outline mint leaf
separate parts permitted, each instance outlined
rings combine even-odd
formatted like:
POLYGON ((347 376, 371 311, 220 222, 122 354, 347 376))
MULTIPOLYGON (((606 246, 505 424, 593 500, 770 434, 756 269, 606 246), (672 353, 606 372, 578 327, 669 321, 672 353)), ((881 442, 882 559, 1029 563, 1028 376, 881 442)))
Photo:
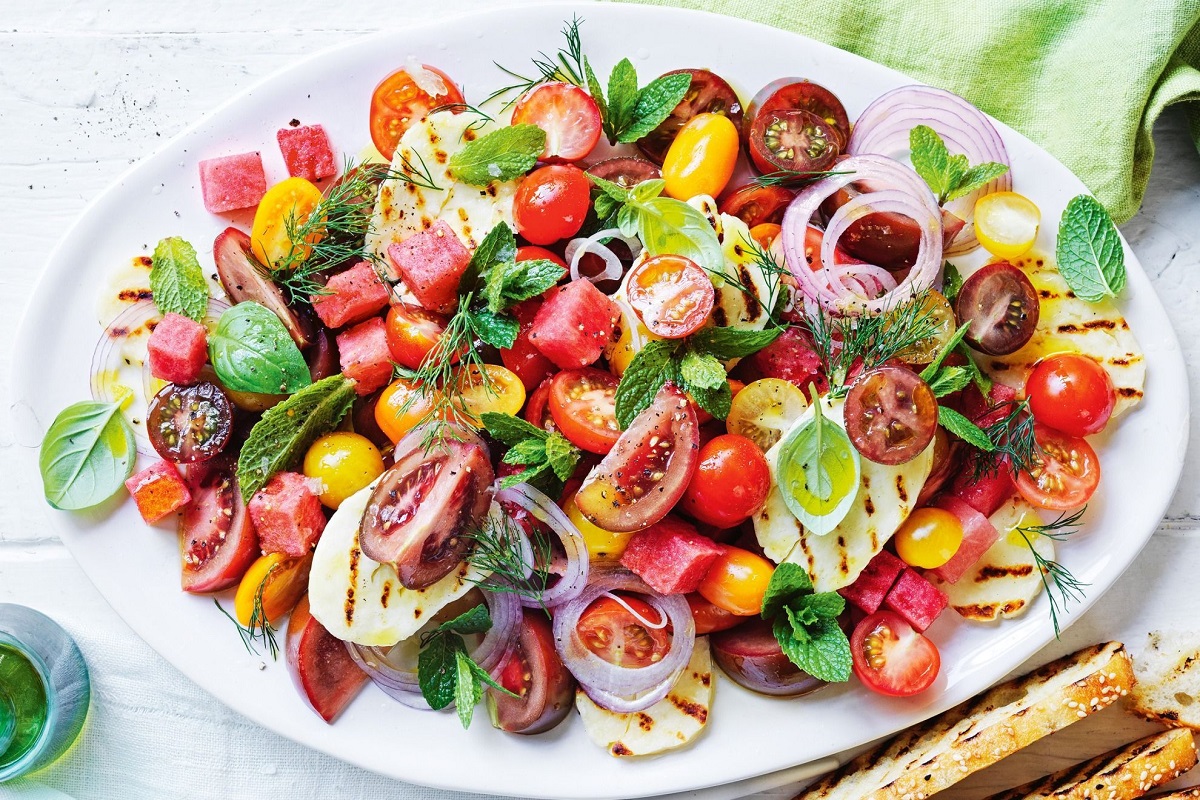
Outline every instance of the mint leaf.
POLYGON ((503 478, 500 485, 502 489, 511 488, 523 483, 529 484, 545 491, 543 479, 551 475, 549 465, 543 463, 530 467, 515 475, 508 475, 503 478))
POLYGON ((910 149, 913 168, 928 185, 934 194, 940 198, 948 192, 953 180, 950 154, 943 140, 932 128, 924 125, 917 125, 910 132, 910 149))
POLYGON ((691 74, 686 72, 682 72, 658 77, 639 92, 632 114, 632 123, 617 137, 620 143, 634 143, 650 133, 663 123, 688 92, 691 84, 691 74))
POLYGON ((635 119, 635 111, 640 95, 638 88, 636 71, 629 58, 624 58, 616 65, 610 75, 608 86, 608 107, 609 113, 605 120, 604 128, 611 144, 616 144, 620 137, 626 133, 635 119))
POLYGON ((623 374, 615 395, 615 413, 619 425, 625 430, 640 412, 649 406, 658 390, 675 375, 671 359, 676 345, 669 340, 652 340, 637 352, 623 374))
POLYGON ((163 314, 172 313, 180 314, 198 322, 203 320, 207 313, 209 289, 194 248, 186 241, 178 237, 169 237, 159 241, 153 253, 149 281, 155 305, 163 314))
POLYGON ((515 465, 539 465, 546 462, 546 442, 538 438, 530 438, 519 442, 509 448, 502 459, 504 463, 515 465))
POLYGON ((280 319, 274 313, 258 303, 246 301, 229 308, 222 314, 215 330, 208 337, 209 358, 223 385, 231 390, 267 394, 292 393, 311 383, 311 376, 306 361, 280 319))
POLYGON ((995 446, 986 433, 971 421, 960 413, 943 405, 938 405, 938 423, 949 432, 976 448, 988 452, 994 451, 995 446))
POLYGON ((963 283, 963 279, 960 272, 953 264, 946 262, 944 265, 943 276, 943 284, 941 292, 948 302, 953 306, 963 283))
POLYGON ((689 394, 699 407, 716 419, 725 420, 730 413, 732 400, 732 391, 726 381, 716 388, 708 388, 691 385, 684 381, 683 389, 689 394))
POLYGON ((617 203, 623 204, 629 202, 631 198, 631 192, 618 184, 599 177, 590 173, 585 173, 591 181, 601 192, 603 196, 607 197, 617 203))
POLYGON ((472 668, 474 662, 463 649, 455 649, 455 700, 457 714, 464 729, 469 728, 473 718, 474 709, 482 696, 482 688, 472 668))
POLYGON ((929 383, 933 382, 941 369, 944 362, 950 353, 956 349, 963 340, 969 327, 969 323, 963 323, 954 333, 947 342, 939 351, 931 362, 924 368, 920 374, 921 379, 929 383))
POLYGON ((966 367, 952 366, 941 369, 928 384, 936 399, 941 398, 963 389, 972 382, 972 377, 970 372, 966 367))
POLYGON ((805 606, 803 602, 798 601, 793 604, 784 607, 784 614, 790 623, 797 638, 803 641, 808 638, 808 628, 818 623, 820 618, 816 611, 805 606))
MULTIPOLYGON (((801 669, 816 678, 829 682, 843 682, 850 679, 852 658, 848 640, 834 618, 821 618, 815 623, 804 628, 807 639, 802 640, 793 634, 794 645, 790 649, 785 649, 785 654, 801 669)), ((781 621, 782 617, 776 619, 776 626, 781 621)))
POLYGON ((501 349, 511 349, 515 343, 520 329, 519 323, 514 319, 506 315, 495 314, 486 308, 468 311, 472 328, 478 337, 486 343, 501 349))
POLYGON ((418 683, 424 698, 435 711, 445 708, 455 700, 458 680, 458 659, 456 653, 463 648, 462 641, 458 636, 435 635, 430 638, 418 655, 418 683))
POLYGON ((529 468, 515 476, 507 476, 502 483, 505 488, 524 482, 530 483, 553 493, 554 480, 565 481, 572 475, 582 454, 580 450, 558 432, 548 432, 514 416, 492 412, 484 412, 481 416, 481 421, 490 435, 510 448, 503 458, 504 463, 523 465, 529 468))
POLYGON ((555 431, 550 433, 545 444, 545 451, 547 462, 560 481, 567 481, 574 473, 577 465, 582 454, 581 450, 559 433, 555 431))
POLYGON ((478 287, 480 281, 494 265, 515 261, 517 248, 515 234, 506 223, 500 222, 490 230, 473 252, 467 269, 460 279, 460 293, 472 291, 478 287))
POLYGON ((511 447, 527 439, 537 439, 544 440, 548 438, 549 433, 523 419, 509 414, 496 412, 483 412, 481 416, 481 422, 491 436, 507 446, 511 447))
POLYGON ((456 617, 438 626, 437 631, 457 633, 463 635, 486 633, 492 626, 492 620, 487 606, 481 603, 456 617))
POLYGON ((946 200, 950 201, 966 195, 984 186, 1007 172, 1009 168, 1003 164, 995 162, 986 162, 981 164, 970 167, 959 177, 957 182, 946 195, 946 200))
POLYGON ((836 592, 822 592, 824 593, 811 594, 801 598, 798 602, 798 606, 819 617, 836 619, 845 609, 846 600, 836 592))
POLYGON ((780 613, 786 603, 813 591, 813 584, 806 570, 800 565, 788 561, 778 565, 772 574, 762 602, 761 616, 765 619, 769 619, 780 613))
POLYGON ((589 93, 597 104, 602 120, 609 120, 610 112, 604 94, 598 79, 594 72, 589 60, 585 56, 583 63, 587 88, 589 93))
POLYGON ((726 327, 710 327, 702 329, 692 336, 689 341, 697 351, 711 355, 722 361, 726 361, 751 355, 772 343, 782 332, 783 328, 769 328, 762 331, 738 329, 726 327))
POLYGON ((1077 296, 1088 302, 1097 302, 1106 297, 1116 297, 1127 283, 1123 249, 1119 235, 1109 214, 1097 200, 1089 195, 1078 195, 1069 202, 1061 218, 1056 249, 1059 270, 1066 282, 1077 296))
POLYGON ((566 270, 554 262, 547 259, 535 259, 518 262, 511 261, 497 265, 486 275, 484 293, 490 312, 497 313, 505 311, 517 303, 538 296, 557 283, 566 274, 566 270))
POLYGON ((137 456, 134 433, 122 415, 118 404, 84 401, 70 405, 57 415, 44 436, 39 455, 39 466, 46 500, 55 508, 62 510, 77 510, 92 507, 106 500, 118 491, 133 472, 137 456))
POLYGON ((455 179, 472 186, 483 187, 497 181, 509 181, 519 177, 534 167, 545 146, 546 133, 536 125, 520 124, 498 129, 485 135, 470 143, 449 158, 448 170, 455 179))
POLYGON ((689 348, 684 354, 680 363, 680 375, 685 384, 691 387, 702 389, 716 389, 726 384, 727 376, 724 367, 720 361, 711 355, 701 353, 689 348))

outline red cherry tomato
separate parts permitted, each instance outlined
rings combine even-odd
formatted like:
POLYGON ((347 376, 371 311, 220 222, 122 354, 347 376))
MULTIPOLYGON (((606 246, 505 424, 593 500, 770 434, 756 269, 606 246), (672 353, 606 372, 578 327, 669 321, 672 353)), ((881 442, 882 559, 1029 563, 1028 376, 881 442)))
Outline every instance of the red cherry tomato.
POLYGON ((773 110, 759 113, 752 125, 749 142, 749 150, 753 164, 762 174, 779 171, 812 172, 830 169, 839 154, 839 139, 835 129, 815 114, 802 110, 773 110))
POLYGON ((1098 457, 1086 440, 1080 437, 1073 437, 1040 424, 1035 424, 1035 436, 1040 452, 1029 470, 1019 472, 1016 477, 1017 489, 1028 502, 1043 508, 1060 511, 1080 507, 1089 500, 1097 488, 1101 475, 1098 457))
POLYGON ((573 707, 575 682, 557 653, 549 620, 539 609, 525 610, 517 635, 516 647, 500 677, 500 684, 515 696, 488 689, 488 702, 496 727, 507 732, 527 734, 536 734, 553 728, 566 717, 573 707))
POLYGON ((545 131, 547 141, 539 160, 551 163, 574 162, 586 157, 596 145, 601 135, 602 125, 600 112, 594 99, 580 87, 568 83, 555 82, 538 85, 519 99, 513 111, 512 124, 533 124, 545 131))
MULTIPOLYGON (((520 325, 519 332, 512 348, 500 349, 500 354, 503 365, 517 375, 527 391, 532 391, 556 371, 556 366, 529 341, 529 334, 538 311, 542 305, 541 298, 532 298, 516 305, 511 310, 520 325)), ((541 250, 541 248, 521 248, 527 250, 541 250)), ((519 252, 518 261, 523 260, 519 252)))
POLYGON ((795 196, 795 192, 783 186, 763 186, 756 183, 750 183, 738 188, 724 197, 719 206, 720 211, 737 217, 751 227, 766 223, 781 223, 784 212, 795 196))
POLYGON ((532 260, 549 260, 566 269, 568 266, 564 259, 556 253, 546 248, 532 245, 518 247, 515 258, 516 262, 520 262, 532 260))
POLYGON ((1026 379, 1025 391, 1034 417, 1038 422, 1072 436, 1084 436, 1102 431, 1115 408, 1116 396, 1112 381, 1107 372, 1092 358, 1076 354, 1059 354, 1043 359, 1026 379))
POLYGON ((386 317, 386 335, 388 348, 392 358, 401 365, 410 369, 418 369, 423 363, 428 354, 436 346, 446 327, 446 318, 415 305, 397 304, 390 308, 386 317))
POLYGON ((683 509, 698 520, 722 529, 734 527, 744 521, 761 508, 767 497, 771 484, 770 468, 762 451, 748 438, 733 434, 724 434, 714 438, 701 447, 696 471, 681 501, 683 509))
POLYGON ((732 628, 746 621, 746 617, 734 614, 710 602, 697 592, 684 595, 692 614, 696 629, 696 635, 703 635, 732 628))
POLYGON ((777 110, 804 110, 814 114, 826 122, 837 133, 839 149, 843 149, 849 138, 850 127, 847 114, 842 104, 834 94, 820 85, 801 78, 780 78, 770 83, 758 92, 748 105, 743 124, 743 136, 748 139, 750 129, 755 119, 762 113, 777 110))
POLYGON ((370 130, 373 144, 386 159, 391 159, 397 144, 407 129, 437 107, 464 103, 464 97, 446 73, 424 64, 426 69, 440 77, 445 85, 445 94, 431 95, 417 85, 405 69, 398 70, 385 77, 375 89, 370 103, 370 130))
POLYGON ((670 650, 671 634, 669 625, 661 628, 649 627, 639 617, 652 623, 662 621, 662 613, 637 597, 623 596, 620 601, 608 596, 602 596, 591 604, 583 613, 575 626, 584 645, 592 652, 609 663, 633 669, 644 668, 660 661, 670 650))
POLYGON ((855 675, 869 688, 882 694, 893 696, 911 696, 919 693, 931 686, 940 671, 940 654, 935 644, 922 634, 917 632, 897 614, 889 611, 878 611, 858 623, 852 635, 850 644, 855 675))
POLYGON ((652 333, 667 338, 681 338, 692 334, 707 322, 715 303, 715 292, 712 282, 703 268, 684 256, 665 254, 648 258, 633 269, 628 277, 627 288, 629 302, 652 333))
POLYGON ((548 377, 529 395, 523 415, 526 420, 532 424, 545 430, 558 430, 548 407, 548 403, 553 379, 548 377))
POLYGON ((514 220, 518 232, 532 244, 547 245, 572 236, 581 228, 590 206, 590 181, 582 170, 572 165, 550 165, 539 168, 525 177, 517 191, 514 203, 514 220))
POLYGON ((603 455, 611 451, 622 433, 615 417, 615 393, 620 380, 610 372, 588 367, 560 372, 551 379, 547 404, 555 425, 569 441, 586 451, 603 455))

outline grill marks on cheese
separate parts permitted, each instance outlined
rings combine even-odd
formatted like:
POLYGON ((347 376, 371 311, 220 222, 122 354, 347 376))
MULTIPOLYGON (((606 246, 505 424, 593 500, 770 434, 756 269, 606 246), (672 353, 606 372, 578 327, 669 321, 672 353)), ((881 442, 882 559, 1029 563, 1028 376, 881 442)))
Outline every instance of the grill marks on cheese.
POLYGON ((701 195, 686 201, 704 214, 713 226, 725 256, 724 272, 728 276, 734 277, 740 285, 752 291, 746 291, 726 281, 715 287, 716 293, 712 317, 715 325, 750 330, 763 330, 769 321, 769 309, 766 305, 770 300, 770 291, 765 274, 747 248, 747 243, 753 242, 748 226, 739 218, 719 212, 716 203, 711 197, 701 195))

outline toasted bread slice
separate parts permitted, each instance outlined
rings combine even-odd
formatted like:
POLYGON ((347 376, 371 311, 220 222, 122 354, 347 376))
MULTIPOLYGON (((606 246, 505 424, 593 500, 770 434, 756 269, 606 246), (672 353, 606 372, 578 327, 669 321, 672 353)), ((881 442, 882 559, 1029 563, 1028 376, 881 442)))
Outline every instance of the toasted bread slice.
POLYGON ((803 791, 795 800, 923 800, 1049 734, 1101 710, 1127 694, 1133 682, 1132 665, 1122 643, 1112 642, 1093 646, 1046 665, 1025 676, 1004 683, 896 737, 848 762, 845 766, 803 791))
POLYGON ((987 800, 1108 800, 1129 800, 1142 797, 1156 788, 1170 782, 1195 765, 1198 758, 1191 730, 1176 729, 1150 736, 1038 780, 993 796, 987 800))
POLYGON ((1131 692, 1132 710, 1139 716, 1171 726, 1183 726, 1200 729, 1200 637, 1193 633, 1155 631, 1150 634, 1147 646, 1139 656, 1136 665, 1137 687, 1131 692))

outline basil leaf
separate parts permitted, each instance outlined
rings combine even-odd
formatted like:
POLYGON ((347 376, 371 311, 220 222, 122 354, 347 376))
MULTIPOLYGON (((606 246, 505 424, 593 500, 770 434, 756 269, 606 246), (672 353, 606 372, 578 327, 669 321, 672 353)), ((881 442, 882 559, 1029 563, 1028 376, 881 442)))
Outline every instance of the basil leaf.
POLYGON ((110 498, 133 472, 137 454, 134 433, 120 412, 120 404, 83 401, 69 406, 59 413, 44 436, 39 453, 39 466, 46 500, 55 508, 63 510, 77 510, 92 507, 110 498))
POLYGON ((847 514, 858 492, 861 475, 860 455, 843 428, 822 414, 821 401, 813 397, 813 414, 808 420, 794 429, 782 442, 777 458, 778 482, 785 504, 792 513, 807 529, 818 535, 825 535, 835 528, 847 514))
POLYGON ((810 576, 802 566, 788 561, 778 565, 772 574, 762 602, 761 615, 764 619, 769 619, 780 613, 785 605, 796 598, 812 593, 813 585, 810 576))
POLYGON ((522 419, 509 414, 496 412, 482 412, 481 421, 487 431, 491 436, 507 446, 511 447, 527 439, 533 438, 544 440, 548 438, 548 432, 522 419))
POLYGON ((295 465, 317 438, 335 428, 352 406, 356 395, 354 382, 339 374, 324 379, 303 389, 267 411, 251 430, 238 457, 237 474, 241 495, 248 502, 276 472, 288 469, 295 465))
POLYGON ((520 325, 516 320, 506 315, 495 314, 486 308, 469 311, 471 327, 479 338, 484 342, 500 349, 511 349, 515 343, 520 330, 520 325))
POLYGON ((988 452, 994 451, 995 446, 986 433, 971 421, 960 413, 943 405, 939 405, 937 415, 939 424, 949 432, 976 448, 988 452))
POLYGON ((453 178, 469 185, 483 187, 497 181, 503 182, 516 179, 534 167, 545 146, 546 133, 536 125, 520 124, 495 130, 473 141, 450 157, 447 168, 453 178))
POLYGON ((456 653, 464 648, 460 637, 444 635, 433 635, 418 655, 418 683, 424 698, 435 711, 446 708, 456 697, 458 659, 456 653))
POLYGON ((929 383, 935 379, 947 356, 963 342, 970 323, 963 323, 920 374, 921 379, 929 383))
POLYGON ((660 76, 653 81, 639 92, 632 116, 632 122, 618 138, 620 143, 634 143, 650 133, 663 123, 688 92, 692 81, 690 73, 683 72, 660 76))
POLYGON ((198 322, 203 320, 207 313, 209 288, 193 246, 180 237, 169 237, 159 241, 153 253, 149 281, 155 305, 163 314, 172 313, 180 314, 198 322))
POLYGON ((701 352, 709 354, 722 361, 726 361, 747 356, 757 352, 773 342, 782 332, 783 328, 770 328, 763 330, 748 330, 714 326, 702 329, 692 336, 689 340, 694 348, 701 352))
POLYGON ((645 201, 635 201, 638 236, 650 255, 673 254, 685 256, 710 272, 719 272, 724 266, 724 253, 715 231, 707 218, 701 211, 682 201, 673 198, 658 196, 645 201))
POLYGON ((634 203, 643 203, 660 196, 665 188, 665 180, 661 179, 651 179, 640 182, 629 189, 629 196, 634 203))
POLYGON ((649 406, 658 390, 673 376, 672 357, 675 345, 667 340, 652 340, 637 352, 623 374, 615 394, 615 416, 622 429, 627 428, 638 414, 649 406))
POLYGON ((216 329, 208 338, 210 360, 223 385, 232 390, 268 394, 292 393, 310 384, 311 377, 305 360, 283 324, 275 314, 258 303, 247 301, 226 310, 221 316, 216 329))
POLYGON ((1088 302, 1097 302, 1106 297, 1116 297, 1127 283, 1123 249, 1118 232, 1109 214, 1099 202, 1089 195, 1078 195, 1069 202, 1061 218, 1056 251, 1059 270, 1064 279, 1077 296, 1088 302))

